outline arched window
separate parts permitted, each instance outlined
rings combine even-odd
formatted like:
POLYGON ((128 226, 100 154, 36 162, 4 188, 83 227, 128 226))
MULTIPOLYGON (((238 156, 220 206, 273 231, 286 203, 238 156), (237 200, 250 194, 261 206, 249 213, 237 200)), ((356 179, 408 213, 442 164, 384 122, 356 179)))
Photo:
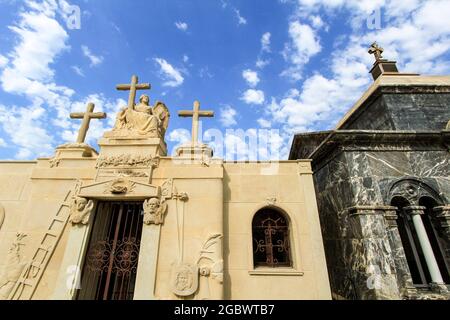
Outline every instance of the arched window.
POLYGON ((264 208, 257 212, 254 217, 252 223, 253 249, 253 253, 254 267, 292 267, 291 251, 289 237, 289 222, 283 214, 271 208, 264 208))

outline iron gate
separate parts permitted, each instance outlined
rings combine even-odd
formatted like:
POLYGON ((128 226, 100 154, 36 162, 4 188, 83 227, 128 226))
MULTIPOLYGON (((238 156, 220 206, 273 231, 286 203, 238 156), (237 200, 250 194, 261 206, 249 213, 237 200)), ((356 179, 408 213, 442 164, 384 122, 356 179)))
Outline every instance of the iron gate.
POLYGON ((143 222, 143 215, 142 202, 98 202, 90 239, 82 274, 81 288, 76 299, 83 300, 133 300, 143 222))

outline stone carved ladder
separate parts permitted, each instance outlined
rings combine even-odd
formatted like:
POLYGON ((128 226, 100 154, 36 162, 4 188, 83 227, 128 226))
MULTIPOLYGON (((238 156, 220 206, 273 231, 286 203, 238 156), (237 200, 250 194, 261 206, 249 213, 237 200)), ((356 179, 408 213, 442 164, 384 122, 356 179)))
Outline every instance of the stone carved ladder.
POLYGON ((54 252, 61 238, 68 221, 70 211, 69 208, 69 199, 71 199, 71 191, 69 191, 64 199, 63 203, 59 208, 57 213, 51 220, 48 228, 33 255, 31 262, 23 271, 20 277, 9 296, 8 300, 29 300, 31 299, 54 252))

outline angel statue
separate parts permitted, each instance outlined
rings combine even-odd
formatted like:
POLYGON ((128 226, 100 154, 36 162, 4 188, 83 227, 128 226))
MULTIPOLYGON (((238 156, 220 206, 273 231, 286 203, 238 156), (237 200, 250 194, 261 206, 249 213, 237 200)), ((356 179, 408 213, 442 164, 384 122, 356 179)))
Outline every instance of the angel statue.
POLYGON ((164 216, 167 210, 167 204, 165 201, 161 201, 157 198, 152 198, 145 201, 144 202, 143 206, 144 212, 144 223, 147 225, 153 224, 158 225, 162 224, 164 221, 164 216))
POLYGON ((118 114, 113 132, 120 135, 132 135, 136 134, 140 136, 155 137, 159 137, 163 138, 167 129, 170 115, 168 108, 162 102, 158 102, 152 107, 149 105, 150 99, 148 95, 144 94, 140 96, 139 103, 132 108, 123 108, 118 114))
POLYGON ((84 198, 79 197, 75 197, 70 206, 70 217, 69 221, 73 224, 81 224, 85 225, 87 224, 89 220, 90 214, 94 206, 94 204, 92 200, 88 200, 84 198))

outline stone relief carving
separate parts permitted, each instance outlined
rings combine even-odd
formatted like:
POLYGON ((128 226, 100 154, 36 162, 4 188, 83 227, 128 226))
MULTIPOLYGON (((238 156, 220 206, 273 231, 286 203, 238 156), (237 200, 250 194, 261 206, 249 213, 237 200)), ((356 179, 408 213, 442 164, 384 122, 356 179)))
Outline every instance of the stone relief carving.
POLYGON ((61 159, 57 156, 54 157, 49 160, 50 168, 54 168, 59 166, 61 159))
POLYGON ((387 201, 388 200, 389 202, 392 198, 397 196, 402 197, 409 201, 410 205, 419 205, 419 199, 425 196, 435 199, 438 203, 441 200, 438 194, 430 187, 424 183, 418 180, 412 179, 404 179, 394 183, 390 190, 387 201))
POLYGON ((17 233, 16 238, 9 250, 7 257, 6 265, 0 277, 0 300, 7 300, 10 294, 20 277, 23 271, 29 263, 21 261, 20 247, 23 246, 22 239, 28 235, 21 233, 17 233))
POLYGON ((150 100, 149 96, 144 94, 140 98, 138 104, 131 108, 129 107, 123 108, 117 115, 115 125, 111 133, 111 136, 134 136, 155 137, 163 138, 168 126, 170 115, 168 108, 161 102, 156 102, 152 108, 149 104, 150 100))
POLYGON ((92 211, 94 207, 94 203, 93 200, 88 200, 84 198, 78 197, 74 197, 70 205, 70 214, 69 223, 70 221, 73 225, 76 224, 80 224, 87 225, 92 211))
POLYGON ((269 205, 275 205, 277 201, 277 198, 275 197, 269 197, 266 199, 266 203, 269 205))
POLYGON ((144 209, 144 222, 147 226, 148 225, 152 224, 159 225, 164 223, 164 218, 167 211, 167 203, 163 200, 161 200, 157 198, 152 198, 144 201, 143 207, 144 209))
POLYGON ((149 177, 149 174, 145 172, 140 172, 129 170, 120 170, 116 172, 118 173, 117 174, 122 177, 149 177))
POLYGON ((173 179, 168 179, 162 184, 161 189, 161 194, 164 199, 168 199, 172 198, 173 192, 173 179))
POLYGON ((159 158, 154 158, 150 156, 124 154, 113 156, 101 156, 97 161, 96 168, 115 167, 151 167, 149 166, 155 167, 159 165, 159 158))
POLYGON ((186 263, 181 264, 174 264, 172 274, 171 280, 172 278, 171 284, 173 293, 181 297, 185 297, 189 296, 193 294, 197 291, 198 287, 198 267, 194 265, 186 263))
POLYGON ((105 189, 105 193, 119 194, 132 193, 135 186, 135 183, 124 178, 118 178, 110 183, 105 189))
POLYGON ((187 193, 186 192, 182 192, 180 193, 174 193, 173 196, 174 199, 179 200, 183 202, 185 202, 189 200, 189 197, 187 193))
POLYGON ((4 207, 0 204, 0 230, 1 230, 3 223, 5 219, 5 211, 4 207))
POLYGON ((200 277, 200 286, 198 295, 200 299, 223 299, 223 261, 222 240, 223 238, 222 234, 216 233, 208 237, 203 246, 200 252, 200 256, 197 262, 199 269, 200 277))

